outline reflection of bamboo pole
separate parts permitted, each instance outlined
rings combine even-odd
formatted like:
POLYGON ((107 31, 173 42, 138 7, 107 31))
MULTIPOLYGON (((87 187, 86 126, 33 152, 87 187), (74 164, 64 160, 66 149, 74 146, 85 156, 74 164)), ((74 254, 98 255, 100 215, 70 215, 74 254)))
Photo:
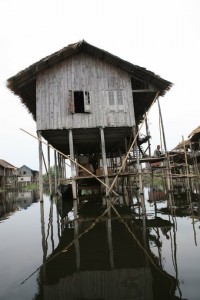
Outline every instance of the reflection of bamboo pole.
POLYGON ((51 199, 50 206, 50 218, 52 219, 49 220, 51 228, 51 238, 52 246, 52 250, 53 252, 55 247, 54 246, 54 241, 53 226, 53 199, 51 199))
POLYGON ((160 242, 160 237, 159 228, 155 228, 157 229, 154 229, 157 234, 158 243, 157 244, 157 248, 158 252, 159 262, 161 269, 163 269, 162 256, 162 254, 160 242))
POLYGON ((107 229, 108 243, 109 247, 110 261, 111 269, 114 269, 114 261, 113 250, 112 235, 112 226, 111 219, 110 216, 107 220, 107 229))
MULTIPOLYGON (((59 216, 58 209, 56 209, 57 219, 57 226, 58 238, 60 242, 61 233, 60 235, 60 220, 59 216)), ((58 203, 57 200, 58 202, 58 198, 56 198, 56 203, 58 203)))
POLYGON ((46 260, 47 253, 45 241, 45 228, 44 213, 44 203, 42 202, 40 202, 40 210, 41 226, 42 241, 43 257, 43 262, 47 261, 46 260))
POLYGON ((79 237, 79 229, 78 227, 79 225, 77 220, 74 220, 74 236, 75 244, 76 260, 76 266, 78 271, 80 268, 80 249, 78 235, 79 237))
POLYGON ((176 236, 175 223, 177 227, 177 225, 175 221, 174 217, 172 217, 173 223, 173 233, 174 241, 173 239, 174 244, 173 249, 174 249, 174 253, 172 255, 174 259, 174 263, 176 278, 176 284, 179 291, 180 297, 181 299, 182 297, 182 293, 180 289, 179 283, 178 272, 177 256, 177 251, 176 236))

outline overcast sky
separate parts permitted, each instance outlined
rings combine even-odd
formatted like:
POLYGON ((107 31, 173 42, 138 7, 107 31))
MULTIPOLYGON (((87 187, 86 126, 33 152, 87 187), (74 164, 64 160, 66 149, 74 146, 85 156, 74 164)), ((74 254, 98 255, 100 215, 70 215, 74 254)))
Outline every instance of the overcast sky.
MULTIPOLYGON (((200 64, 200 0, 194 0, 72 0, 0 0, 0 40, 1 44, 0 67, 0 159, 4 159, 19 168, 24 164, 33 169, 38 170, 38 144, 36 140, 19 129, 21 128, 36 136, 36 125, 31 116, 22 105, 19 98, 11 93, 6 86, 6 80, 35 62, 61 49, 71 43, 77 42, 83 39, 87 42, 132 63, 145 68, 151 71, 174 84, 172 88, 164 97, 160 97, 160 102, 165 130, 167 149, 171 150, 182 140, 182 136, 186 139, 190 132, 200 124, 199 105, 199 94, 198 90, 200 78, 199 76, 200 64)), ((159 122, 156 104, 149 115, 150 128, 152 137, 151 143, 153 147, 160 143, 159 131, 159 122)))

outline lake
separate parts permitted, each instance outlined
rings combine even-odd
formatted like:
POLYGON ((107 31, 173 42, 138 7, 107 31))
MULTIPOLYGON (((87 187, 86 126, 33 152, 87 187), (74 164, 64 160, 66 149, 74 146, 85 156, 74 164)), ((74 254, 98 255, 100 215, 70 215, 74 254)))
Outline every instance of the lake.
POLYGON ((6 192, 0 192, 0 300, 45 299, 52 300, 71 299, 95 300, 139 299, 143 300, 168 299, 178 299, 199 300, 200 294, 200 208, 198 195, 188 196, 182 193, 174 195, 173 210, 169 209, 169 200, 161 189, 152 190, 146 186, 144 192, 146 215, 141 214, 141 209, 137 204, 137 198, 131 199, 131 207, 121 205, 120 200, 109 210, 105 213, 106 206, 85 200, 81 207, 78 219, 74 220, 71 202, 63 204, 55 195, 52 199, 47 193, 44 193, 44 201, 39 203, 39 195, 38 191, 6 192))

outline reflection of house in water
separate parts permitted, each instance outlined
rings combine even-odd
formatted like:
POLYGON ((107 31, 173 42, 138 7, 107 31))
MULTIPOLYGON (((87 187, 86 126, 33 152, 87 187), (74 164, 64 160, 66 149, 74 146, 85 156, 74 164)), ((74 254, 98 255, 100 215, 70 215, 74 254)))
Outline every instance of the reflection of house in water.
POLYGON ((23 192, 1 192, 0 195, 0 220, 3 219, 7 218, 8 216, 16 211, 24 209, 26 209, 33 203, 39 200, 39 196, 37 191, 27 191, 23 192))
POLYGON ((159 189, 153 188, 155 189, 150 189, 148 192, 148 197, 150 202, 157 201, 161 201, 166 200, 166 196, 165 192, 161 189, 159 189))
POLYGON ((38 201, 39 197, 38 192, 34 191, 25 191, 23 192, 18 192, 17 194, 16 201, 20 204, 20 208, 25 209, 28 207, 33 203, 38 201))
POLYGON ((61 235, 58 246, 41 269, 39 280, 39 293, 35 299, 46 299, 50 300, 59 299, 103 299, 107 300, 130 299, 146 299, 150 300, 157 299, 177 299, 170 296, 171 283, 175 283, 173 278, 163 272, 159 272, 150 265, 144 251, 140 247, 135 239, 135 230, 133 221, 125 221, 133 235, 133 237, 121 220, 113 220, 106 218, 98 222, 93 226, 93 221, 80 213, 80 221, 74 221, 73 226, 66 226, 61 235), (159 279, 159 287, 155 284, 159 279), (76 238, 81 234, 83 234, 80 238, 76 238))

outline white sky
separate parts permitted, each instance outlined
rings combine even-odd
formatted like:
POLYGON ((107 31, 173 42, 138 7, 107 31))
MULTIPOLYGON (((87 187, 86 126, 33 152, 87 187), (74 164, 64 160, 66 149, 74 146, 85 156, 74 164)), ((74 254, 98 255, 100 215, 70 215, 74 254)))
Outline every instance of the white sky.
MULTIPOLYGON (((36 125, 31 116, 22 105, 18 97, 12 94, 6 87, 6 80, 30 65, 70 44, 83 39, 90 43, 134 64, 144 67, 165 79, 174 83, 173 89, 160 99, 168 151, 172 149, 182 140, 182 135, 186 140, 189 133, 200 124, 199 115, 199 96, 198 92, 200 63, 200 0, 194 0, 72 0, 0 0, 0 39, 1 45, 0 68, 0 159, 6 160, 17 167, 25 165, 38 171, 38 145, 37 141, 20 130, 20 127, 35 135, 36 125)), ((157 104, 149 114, 153 148, 160 142, 158 129, 159 125, 157 111, 157 104)))

